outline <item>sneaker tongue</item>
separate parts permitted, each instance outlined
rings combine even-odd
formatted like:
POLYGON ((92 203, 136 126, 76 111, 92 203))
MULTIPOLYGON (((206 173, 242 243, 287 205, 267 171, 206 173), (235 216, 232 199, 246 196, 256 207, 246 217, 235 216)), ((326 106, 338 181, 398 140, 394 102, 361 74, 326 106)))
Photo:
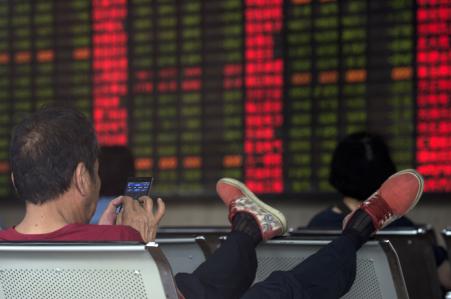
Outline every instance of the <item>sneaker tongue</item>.
POLYGON ((242 208, 246 205, 246 201, 249 199, 245 196, 241 196, 234 200, 229 206, 229 213, 228 217, 230 222, 232 222, 234 217, 240 208, 242 208))
POLYGON ((378 191, 371 196, 371 198, 363 203, 362 208, 365 211, 372 217, 373 224, 377 230, 385 226, 393 220, 393 212, 391 208, 387 203, 383 197, 378 191))

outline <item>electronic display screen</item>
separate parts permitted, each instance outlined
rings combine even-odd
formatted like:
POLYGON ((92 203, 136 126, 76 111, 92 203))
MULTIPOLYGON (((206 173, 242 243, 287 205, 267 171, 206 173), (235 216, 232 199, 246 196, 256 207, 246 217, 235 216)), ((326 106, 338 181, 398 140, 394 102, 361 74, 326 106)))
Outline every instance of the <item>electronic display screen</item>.
POLYGON ((103 0, 81 1, 33 0, 4 0, 0 5, 0 197, 12 196, 8 160, 10 130, 22 117, 46 103, 68 102, 91 116, 101 145, 126 145, 132 149, 138 176, 156 177, 154 192, 164 196, 195 197, 214 193, 216 181, 222 177, 232 177, 244 181, 257 194, 299 198, 305 195, 334 192, 327 180, 332 152, 340 139, 352 132, 366 130, 382 134, 387 140, 398 169, 415 167, 425 176, 425 192, 451 192, 451 61, 450 54, 451 2, 446 0, 380 0, 376 1, 294 0, 103 0))

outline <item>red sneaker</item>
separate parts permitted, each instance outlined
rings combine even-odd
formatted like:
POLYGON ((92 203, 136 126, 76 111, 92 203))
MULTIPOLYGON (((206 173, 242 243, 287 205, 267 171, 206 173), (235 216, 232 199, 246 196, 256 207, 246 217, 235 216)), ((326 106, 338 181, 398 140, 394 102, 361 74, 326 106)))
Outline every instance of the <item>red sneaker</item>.
MULTIPOLYGON (((396 173, 389 177, 381 186, 377 191, 361 204, 360 208, 366 212, 372 219, 373 224, 376 230, 380 229, 406 214, 416 205, 422 195, 424 183, 422 176, 419 173, 412 169, 407 169, 396 173)), ((345 222, 346 223, 353 213, 352 213, 346 217, 345 222)))
POLYGON ((218 194, 229 209, 228 219, 231 223, 233 218, 238 212, 245 212, 252 215, 258 224, 261 231, 263 240, 267 240, 283 234, 287 231, 287 223, 285 217, 281 212, 262 202, 242 183, 234 179, 228 178, 222 178, 217 182, 216 189, 218 194))

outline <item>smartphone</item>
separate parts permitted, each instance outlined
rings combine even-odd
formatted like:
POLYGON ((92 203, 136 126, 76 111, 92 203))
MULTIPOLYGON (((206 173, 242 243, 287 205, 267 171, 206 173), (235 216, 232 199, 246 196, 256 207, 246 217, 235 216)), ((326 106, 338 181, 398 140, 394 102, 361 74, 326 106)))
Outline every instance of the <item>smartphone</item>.
POLYGON ((151 186, 152 188, 153 177, 130 177, 132 178, 128 178, 124 193, 124 195, 131 197, 134 199, 138 200, 141 196, 149 196, 150 194, 151 186))
MULTIPOLYGON (((124 195, 127 196, 131 197, 136 200, 137 200, 142 196, 149 196, 153 181, 153 177, 131 177, 126 180, 128 181, 127 182, 125 188, 124 195)), ((120 213, 122 209, 122 205, 121 205, 116 208, 116 214, 120 213)))

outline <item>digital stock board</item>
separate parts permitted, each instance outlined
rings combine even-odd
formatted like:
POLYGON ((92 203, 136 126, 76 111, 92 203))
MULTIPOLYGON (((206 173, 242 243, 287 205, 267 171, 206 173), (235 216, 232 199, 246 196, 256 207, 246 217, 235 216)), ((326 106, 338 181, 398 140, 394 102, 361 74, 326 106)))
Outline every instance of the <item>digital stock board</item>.
POLYGON ((451 2, 447 0, 347 0, 103 0, 81 1, 33 0, 0 1, 0 197, 11 196, 8 151, 11 128, 24 116, 45 104, 64 102, 79 108, 91 118, 101 145, 125 145, 133 150, 137 175, 154 176, 156 193, 186 197, 210 194, 219 178, 226 176, 242 180, 258 194, 293 197, 333 191, 328 182, 329 166, 332 152, 339 140, 349 133, 366 130, 385 136, 398 169, 416 167, 426 178, 426 192, 451 192, 451 58, 450 49, 451 27, 451 2))

